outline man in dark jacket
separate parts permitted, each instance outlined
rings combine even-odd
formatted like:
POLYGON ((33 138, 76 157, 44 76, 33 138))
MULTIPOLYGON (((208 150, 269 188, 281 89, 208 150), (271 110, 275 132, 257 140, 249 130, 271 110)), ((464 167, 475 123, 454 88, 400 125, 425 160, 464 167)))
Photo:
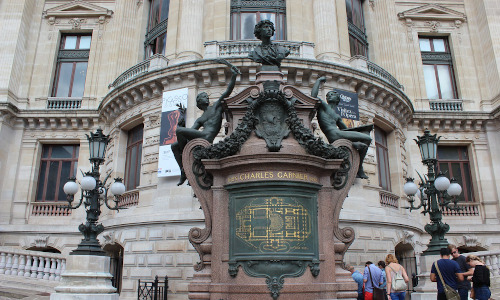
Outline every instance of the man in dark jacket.
MULTIPOLYGON (((470 270, 471 268, 466 262, 466 257, 462 255, 460 255, 456 246, 451 244, 447 246, 449 247, 448 248, 451 252, 452 259, 458 263, 462 274, 470 270)), ((465 281, 458 282, 458 291, 460 295, 461 300, 468 300, 468 294, 471 288, 471 283, 467 280, 463 280, 465 281)))
POLYGON ((457 262, 450 260, 451 253, 448 248, 442 248, 440 251, 441 259, 435 262, 432 266, 431 271, 430 278, 432 282, 437 282, 437 288, 438 292, 437 297, 438 300, 447 300, 442 281, 437 271, 436 267, 436 263, 445 283, 453 289, 457 290, 457 281, 463 281, 464 277, 457 262))

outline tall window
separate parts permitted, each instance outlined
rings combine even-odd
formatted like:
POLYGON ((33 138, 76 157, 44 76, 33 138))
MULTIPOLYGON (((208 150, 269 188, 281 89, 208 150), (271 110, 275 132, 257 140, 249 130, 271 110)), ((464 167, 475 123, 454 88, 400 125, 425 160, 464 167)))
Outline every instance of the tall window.
POLYGON ((363 56, 368 57, 368 45, 365 26, 363 11, 362 6, 362 0, 346 0, 346 6, 348 22, 349 39, 350 45, 350 50, 351 56, 359 55, 363 56))
POLYGON ((455 178, 462 187, 463 189, 462 194, 458 197, 459 201, 472 202, 474 201, 472 185, 468 152, 465 146, 458 147, 452 146, 438 146, 438 167, 439 171, 446 173, 449 178, 455 178))
POLYGON ((36 196, 35 201, 66 201, 66 196, 63 190, 63 186, 68 180, 68 178, 76 176, 77 164, 78 164, 79 146, 77 145, 43 145, 42 152, 41 163, 36 196))
POLYGON ((419 37, 419 41, 423 66, 424 75, 427 94, 427 99, 456 99, 457 95, 453 69, 452 59, 448 41, 448 39, 444 37, 419 37))
POLYGON ((155 54, 165 54, 166 42, 167 29, 169 9, 170 0, 151 0, 151 4, 149 13, 148 30, 145 38, 145 42, 146 56, 149 57, 155 54))
POLYGON ((389 163, 388 153, 387 138, 387 133, 378 127, 375 127, 375 140, 378 169, 379 186, 384 190, 391 191, 390 176, 389 163))
POLYGON ((285 20, 286 4, 286 0, 268 1, 261 1, 255 0, 251 1, 235 0, 231 0, 231 40, 249 40, 256 39, 253 32, 256 24, 262 20, 269 20, 273 22, 275 27, 275 34, 272 39, 279 40, 286 40, 285 20))
POLYGON ((135 127, 128 132, 128 138, 126 154, 125 184, 128 191, 136 188, 140 183, 140 176, 142 155, 143 133, 143 124, 135 127))
POLYGON ((91 40, 91 35, 81 35, 69 34, 62 36, 57 58, 57 66, 55 80, 53 86, 52 97, 83 97, 90 48, 91 40))

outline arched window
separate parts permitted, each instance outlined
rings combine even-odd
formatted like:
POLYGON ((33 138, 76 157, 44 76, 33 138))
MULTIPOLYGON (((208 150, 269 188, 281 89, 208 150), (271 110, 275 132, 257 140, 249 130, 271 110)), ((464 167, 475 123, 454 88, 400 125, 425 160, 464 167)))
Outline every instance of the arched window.
POLYGON ((351 56, 359 55, 363 56, 368 57, 368 45, 365 26, 364 17, 362 6, 362 0, 346 0, 346 5, 348 24, 349 38, 350 46, 350 50, 351 56))
POLYGON ((253 32, 255 24, 262 20, 271 20, 275 26, 275 34, 273 39, 278 40, 286 40, 286 21, 285 17, 286 7, 286 0, 270 1, 263 1, 255 0, 251 1, 235 0, 231 0, 231 40, 247 40, 256 39, 253 32))
POLYGON ((150 7, 148 23, 148 30, 146 35, 144 44, 145 48, 146 57, 149 57, 155 54, 165 54, 166 42, 167 29, 169 9, 170 0, 150 0, 150 7))

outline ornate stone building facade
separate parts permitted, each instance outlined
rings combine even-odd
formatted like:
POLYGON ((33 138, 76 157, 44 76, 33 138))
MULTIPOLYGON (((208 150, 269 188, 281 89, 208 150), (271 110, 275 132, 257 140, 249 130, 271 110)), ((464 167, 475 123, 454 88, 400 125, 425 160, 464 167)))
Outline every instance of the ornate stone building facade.
MULTIPOLYGON (((277 42, 292 52, 280 66, 287 82, 308 95, 318 77, 327 76, 327 81, 319 96, 323 99, 331 88, 357 93, 359 99, 360 125, 374 123, 373 143, 364 162, 368 180, 357 179, 344 204, 340 222, 355 228, 356 239, 346 254, 345 263, 357 266, 384 258, 387 253, 396 253, 412 272, 417 272, 418 258, 430 238, 423 229, 429 217, 405 209, 408 203, 403 191, 404 179, 425 172, 414 138, 426 129, 443 136, 438 151, 440 168, 459 180, 464 189, 459 212, 445 210, 444 221, 452 226, 447 239, 464 251, 499 250, 500 122, 500 39, 496 33, 500 30, 500 4, 495 0, 414 1, 370 0, 298 0, 254 1, 230 0, 5 0, 0 4, 1 44, 0 77, 0 247, 24 250, 60 252, 64 256, 76 247, 81 238, 77 228, 85 217, 83 209, 71 211, 63 208, 65 197, 62 188, 66 178, 90 167, 86 134, 99 126, 112 137, 104 167, 116 177, 124 177, 128 190, 120 201, 129 209, 103 212, 101 219, 106 229, 99 239, 114 259, 112 272, 123 299, 133 299, 137 296, 138 281, 169 275, 171 299, 185 299, 198 257, 187 238, 189 229, 202 223, 203 215, 189 185, 176 186, 178 177, 157 177, 163 92, 188 87, 187 125, 191 126, 200 113, 194 104, 198 92, 207 92, 213 101, 222 94, 231 75, 228 69, 213 59, 224 58, 241 69, 233 95, 253 84, 260 67, 245 57, 257 42, 253 39, 253 24, 262 19, 271 19, 276 25, 277 42)), ((218 139, 225 137, 223 129, 218 139)))

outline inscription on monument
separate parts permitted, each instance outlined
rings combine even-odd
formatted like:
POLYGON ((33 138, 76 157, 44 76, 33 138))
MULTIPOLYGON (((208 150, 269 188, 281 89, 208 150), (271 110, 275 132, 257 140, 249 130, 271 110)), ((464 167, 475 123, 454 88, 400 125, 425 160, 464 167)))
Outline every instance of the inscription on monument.
POLYGON ((290 171, 256 171, 254 172, 249 172, 233 174, 227 177, 226 181, 228 184, 233 183, 250 181, 259 180, 293 180, 314 183, 320 183, 317 177, 313 175, 307 173, 290 171))

